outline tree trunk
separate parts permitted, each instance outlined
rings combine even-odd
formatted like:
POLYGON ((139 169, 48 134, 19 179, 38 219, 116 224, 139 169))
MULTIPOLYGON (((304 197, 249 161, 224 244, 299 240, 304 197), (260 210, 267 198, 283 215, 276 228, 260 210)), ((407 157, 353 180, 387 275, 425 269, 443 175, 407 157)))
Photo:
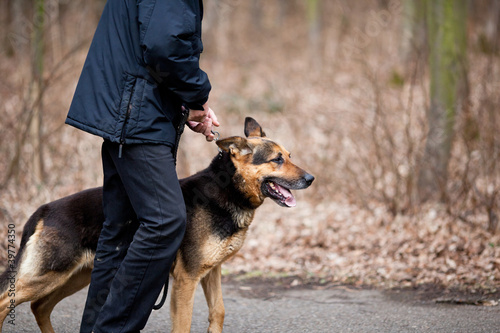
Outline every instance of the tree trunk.
POLYGON ((499 31, 500 7, 500 1, 497 0, 492 2, 491 7, 488 8, 489 10, 486 16, 484 25, 482 31, 480 35, 480 46, 482 51, 489 54, 496 54, 499 49, 498 39, 499 31))
POLYGON ((46 22, 46 25, 48 25, 50 37, 49 42, 51 48, 52 62, 53 64, 57 64, 61 60, 62 56, 62 39, 60 21, 59 17, 60 13, 59 8, 60 8, 59 4, 60 0, 47 0, 47 5, 45 6, 47 11, 49 22, 46 22))
POLYGON ((0 31, 0 54, 4 53, 4 52, 10 55, 12 54, 11 47, 8 38, 8 29, 6 28, 10 26, 10 17, 9 13, 10 13, 11 1, 0 1, 0 24, 2 28, 0 31))
POLYGON ((256 31, 260 31, 262 27, 263 21, 263 17, 262 4, 260 0, 253 0, 252 2, 251 11, 252 25, 255 27, 256 31))
POLYGON ((318 68, 321 68, 322 58, 322 53, 320 49, 321 32, 320 11, 320 0, 307 0, 307 16, 309 28, 309 55, 312 65, 318 68))
POLYGON ((280 26, 285 22, 285 20, 289 13, 290 7, 291 5, 289 0, 279 0, 278 5, 277 25, 280 26))
POLYGON ((425 47, 426 35, 425 30, 426 32, 426 0, 403 0, 402 32, 401 38, 400 57, 404 64, 411 60, 413 55, 421 52, 425 47))
POLYGON ((10 3, 9 9, 10 11, 9 25, 7 29, 7 37, 9 41, 8 47, 8 54, 15 56, 22 56, 28 51, 30 40, 30 29, 29 27, 31 23, 26 18, 24 11, 26 4, 24 0, 18 0, 14 1, 9 1, 10 3))
POLYGON ((447 170, 450 157, 456 113, 460 110, 463 104, 467 77, 466 72, 466 12, 467 0, 434 0, 428 2, 427 11, 427 21, 430 56, 430 108, 427 114, 429 128, 424 155, 419 177, 419 193, 421 200, 434 199, 445 200, 446 196, 447 170))
POLYGON ((216 2, 219 9, 219 16, 217 21, 216 34, 217 34, 216 43, 217 56, 220 65, 226 60, 229 53, 230 47, 230 33, 231 13, 233 10, 230 4, 226 3, 221 0, 217 0, 216 2))
POLYGON ((34 178, 37 183, 43 183, 44 166, 43 159, 42 129, 43 83, 44 57, 44 37, 45 15, 45 5, 44 0, 35 0, 34 27, 32 45, 32 65, 33 87, 32 91, 33 111, 33 119, 30 128, 33 152, 33 174, 34 178))

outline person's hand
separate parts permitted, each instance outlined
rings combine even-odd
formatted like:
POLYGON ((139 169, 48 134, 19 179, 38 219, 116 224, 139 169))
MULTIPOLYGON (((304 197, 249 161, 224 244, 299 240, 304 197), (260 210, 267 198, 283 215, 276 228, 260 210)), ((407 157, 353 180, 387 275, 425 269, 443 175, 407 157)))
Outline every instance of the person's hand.
POLYGON ((212 131, 212 127, 214 126, 218 127, 220 125, 214 112, 208 105, 208 102, 203 106, 204 110, 190 110, 187 125, 192 131, 205 135, 207 141, 213 141, 215 137, 212 131))

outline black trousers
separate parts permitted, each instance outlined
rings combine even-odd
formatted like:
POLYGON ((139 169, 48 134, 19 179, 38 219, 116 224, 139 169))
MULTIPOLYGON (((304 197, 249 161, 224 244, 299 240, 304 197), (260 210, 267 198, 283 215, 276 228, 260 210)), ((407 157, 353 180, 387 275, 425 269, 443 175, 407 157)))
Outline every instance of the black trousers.
POLYGON ((164 283, 168 280, 168 274, 185 232, 186 218, 185 205, 175 169, 175 162, 171 147, 164 145, 144 144, 123 146, 122 158, 118 158, 119 145, 105 140, 102 147, 102 158, 104 174, 103 205, 105 220, 98 244, 88 294, 81 325, 81 333, 101 333, 136 332, 144 328, 164 283))

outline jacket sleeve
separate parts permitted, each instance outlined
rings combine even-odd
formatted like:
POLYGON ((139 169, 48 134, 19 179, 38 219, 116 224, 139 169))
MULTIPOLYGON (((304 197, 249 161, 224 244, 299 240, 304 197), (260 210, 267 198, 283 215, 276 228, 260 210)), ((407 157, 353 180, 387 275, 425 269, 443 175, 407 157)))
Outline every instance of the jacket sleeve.
POLYGON ((142 0, 137 3, 141 47, 143 51, 143 58, 149 72, 157 82, 163 84, 178 96, 190 109, 202 109, 202 105, 207 101, 211 86, 207 74, 199 68, 199 58, 202 51, 201 32, 201 21, 202 9, 200 5, 200 0, 142 0))

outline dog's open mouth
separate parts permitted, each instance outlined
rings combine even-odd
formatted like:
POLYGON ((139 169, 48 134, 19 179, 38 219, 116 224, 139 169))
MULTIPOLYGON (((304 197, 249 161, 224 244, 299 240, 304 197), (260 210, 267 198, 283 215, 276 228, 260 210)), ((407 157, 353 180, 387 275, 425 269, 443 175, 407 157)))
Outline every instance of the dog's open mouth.
POLYGON ((275 182, 269 180, 264 183, 263 190, 264 194, 265 194, 279 204, 279 205, 287 207, 296 207, 296 201, 290 190, 280 185, 275 182))

